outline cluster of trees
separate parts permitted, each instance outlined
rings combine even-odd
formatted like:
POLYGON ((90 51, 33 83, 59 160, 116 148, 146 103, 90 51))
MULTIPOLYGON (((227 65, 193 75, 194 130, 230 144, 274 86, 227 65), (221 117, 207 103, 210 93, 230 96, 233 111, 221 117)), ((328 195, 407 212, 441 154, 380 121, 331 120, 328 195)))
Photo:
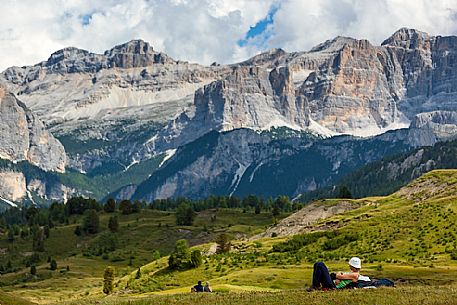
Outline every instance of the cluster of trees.
POLYGON ((188 243, 186 239, 181 239, 176 242, 174 251, 170 254, 168 264, 169 268, 173 270, 184 270, 199 267, 203 262, 201 251, 197 249, 190 251, 188 243))
POLYGON ((81 197, 75 197, 71 198, 65 203, 53 202, 49 208, 38 208, 33 206, 25 209, 12 208, 7 210, 0 214, 0 228, 5 228, 15 230, 12 234, 18 230, 11 226, 16 225, 21 226, 26 225, 30 226, 37 225, 42 227, 47 226, 51 228, 58 224, 69 224, 69 218, 73 215, 84 215, 85 218, 83 227, 78 230, 83 230, 90 235, 97 232, 97 222, 95 214, 99 214, 102 210, 106 213, 115 213, 118 209, 120 213, 127 215, 140 212, 144 208, 148 207, 152 209, 167 211, 177 210, 179 216, 176 223, 184 225, 191 224, 195 216, 195 213, 203 210, 217 208, 241 208, 245 210, 253 210, 258 214, 263 211, 271 212, 274 217, 283 212, 290 212, 302 208, 304 204, 297 202, 291 202, 287 196, 279 196, 275 199, 270 198, 266 199, 254 195, 250 195, 242 199, 230 196, 211 196, 202 200, 194 200, 182 197, 155 200, 148 205, 145 201, 138 201, 122 200, 118 202, 111 198, 103 205, 94 199, 81 197))
POLYGON ((208 198, 201 200, 193 200, 188 198, 182 197, 163 199, 157 199, 150 203, 150 208, 161 210, 174 210, 184 204, 189 205, 193 210, 197 212, 209 209, 218 208, 236 208, 249 209, 253 210, 257 213, 261 213, 263 211, 272 211, 276 209, 279 212, 291 212, 299 209, 303 207, 303 204, 299 202, 291 202, 287 196, 278 196, 276 199, 270 198, 265 199, 255 195, 249 195, 242 199, 232 196, 209 196, 208 198))

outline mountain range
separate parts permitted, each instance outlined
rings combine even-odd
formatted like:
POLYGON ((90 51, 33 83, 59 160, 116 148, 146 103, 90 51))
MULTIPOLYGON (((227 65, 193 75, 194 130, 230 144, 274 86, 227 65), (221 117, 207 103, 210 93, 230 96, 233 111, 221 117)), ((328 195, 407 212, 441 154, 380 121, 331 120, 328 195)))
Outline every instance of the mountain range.
POLYGON ((5 202, 44 202, 63 199, 75 194, 103 198, 112 197, 145 200, 182 196, 200 198, 216 194, 243 196, 250 194, 275 197, 282 194, 295 197, 303 193, 338 184, 343 177, 368 164, 396 154, 454 139, 457 134, 457 36, 432 36, 416 30, 401 28, 379 46, 372 45, 369 41, 337 36, 305 52, 289 52, 279 49, 273 49, 237 64, 204 66, 177 60, 154 50, 150 44, 141 40, 134 40, 97 54, 72 47, 54 52, 47 60, 33 66, 11 67, 0 73, 1 121, 0 158, 0 197, 5 202))

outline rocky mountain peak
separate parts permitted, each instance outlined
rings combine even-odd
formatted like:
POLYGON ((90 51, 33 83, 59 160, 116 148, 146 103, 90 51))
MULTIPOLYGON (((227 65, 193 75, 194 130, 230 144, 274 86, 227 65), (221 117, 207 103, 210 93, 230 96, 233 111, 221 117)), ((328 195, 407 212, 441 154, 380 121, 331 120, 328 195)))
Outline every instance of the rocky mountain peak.
POLYGON ((154 51, 152 46, 148 43, 142 40, 132 40, 124 44, 119 45, 105 52, 104 55, 108 58, 109 66, 114 67, 128 68, 145 67, 150 66, 154 64, 164 64, 168 63, 171 64, 175 61, 163 53, 158 53, 154 51))
POLYGON ((283 50, 284 49, 278 48, 274 48, 264 52, 263 52, 239 64, 239 65, 248 66, 260 65, 269 64, 273 64, 277 61, 282 57, 288 53, 283 50))
POLYGON ((47 66, 51 66, 63 61, 70 60, 75 60, 80 59, 88 55, 89 53, 88 51, 81 49, 73 47, 69 47, 62 49, 55 52, 51 54, 46 63, 47 66))
POLYGON ((357 42, 357 40, 353 38, 341 36, 338 36, 333 39, 329 40, 328 40, 312 48, 310 52, 326 52, 331 53, 339 51, 347 45, 352 43, 357 42))
POLYGON ((128 42, 118 45, 109 50, 105 51, 105 55, 107 56, 111 56, 114 54, 120 54, 118 53, 126 54, 124 53, 131 54, 146 54, 153 55, 154 53, 153 47, 147 42, 144 41, 140 39, 136 39, 138 40, 132 40, 128 42))
POLYGON ((397 31, 390 37, 383 42, 382 46, 390 45, 391 46, 406 48, 406 49, 421 48, 425 43, 431 39, 430 35, 424 32, 419 31, 415 29, 402 28, 397 31))

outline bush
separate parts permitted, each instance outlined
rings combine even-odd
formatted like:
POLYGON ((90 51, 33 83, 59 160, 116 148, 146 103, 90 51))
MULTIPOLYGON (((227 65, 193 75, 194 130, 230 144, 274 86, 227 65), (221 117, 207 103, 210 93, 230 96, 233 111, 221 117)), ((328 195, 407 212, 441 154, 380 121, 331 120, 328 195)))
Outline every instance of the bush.
POLYGON ((169 268, 171 269, 182 270, 189 268, 191 265, 191 255, 187 241, 183 239, 176 241, 176 243, 175 248, 173 252, 169 257, 169 268))
POLYGON ((193 250, 191 254, 191 266, 195 268, 196 268, 202 265, 203 261, 202 255, 200 250, 193 250))
POLYGON ((455 250, 455 251, 451 253, 451 259, 453 260, 457 260, 457 250, 455 250))
POLYGON ((316 232, 305 234, 295 235, 289 240, 285 242, 279 244, 273 245, 272 252, 294 252, 299 250, 305 246, 311 244, 315 242, 319 239, 325 236, 329 238, 334 238, 337 234, 334 230, 329 232, 316 232))
POLYGON ((326 240, 323 245, 323 250, 329 251, 330 250, 334 250, 339 248, 344 245, 357 240, 358 239, 358 235, 354 233, 347 233, 334 237, 336 238, 326 240))

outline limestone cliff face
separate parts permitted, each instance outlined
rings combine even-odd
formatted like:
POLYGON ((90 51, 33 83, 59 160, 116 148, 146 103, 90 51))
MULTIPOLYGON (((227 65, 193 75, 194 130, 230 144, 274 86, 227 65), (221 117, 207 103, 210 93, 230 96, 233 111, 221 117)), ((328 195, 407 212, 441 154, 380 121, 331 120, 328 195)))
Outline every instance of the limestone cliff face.
MULTIPOLYGON (((342 134, 369 137, 392 130, 406 128, 422 114, 437 112, 457 112, 457 37, 434 37, 416 30, 400 29, 379 46, 372 45, 369 41, 338 37, 320 44, 309 51, 289 53, 279 49, 265 52, 243 62, 230 65, 213 65, 209 67, 175 60, 155 50, 147 42, 136 40, 117 46, 101 54, 97 54, 71 47, 53 53, 47 61, 28 67, 12 67, 1 73, 10 89, 49 126, 54 134, 82 143, 102 142, 101 146, 84 151, 79 148, 69 152, 70 166, 86 173, 109 162, 128 165, 189 143, 211 131, 228 131, 240 128, 266 130, 273 126, 283 126, 328 137, 342 134)), ((457 125, 447 122, 444 127, 434 119, 432 124, 411 125, 416 144, 433 143, 438 139, 452 135, 457 125)))
MULTIPOLYGON (((409 127, 411 121, 416 120, 416 115, 436 111, 456 112, 457 68, 457 37, 433 37, 419 31, 408 29, 400 29, 379 46, 372 45, 369 41, 340 37, 324 42, 308 52, 288 53, 276 49, 259 55, 232 67, 231 73, 197 91, 192 108, 184 112, 147 145, 149 150, 163 151, 192 141, 210 130, 225 131, 241 128, 267 129, 271 126, 287 126, 294 129, 307 130, 327 136, 346 134, 361 136, 372 136, 391 130, 409 127)), ((448 133, 450 137, 457 125, 438 127, 436 122, 432 129, 430 124, 421 126, 439 134, 438 139, 448 133)), ((425 132, 418 132, 421 138, 425 132)))
POLYGON ((26 195, 26 180, 23 174, 19 172, 3 171, 0 174, 0 197, 12 201, 17 201, 23 199, 26 195))
POLYGON ((332 60, 325 63, 314 72, 310 76, 298 90, 298 95, 303 96, 308 100, 312 119, 321 125, 337 133, 349 133, 355 135, 367 136, 381 133, 387 130, 402 127, 407 127, 407 119, 397 111, 396 103, 402 96, 403 81, 400 67, 397 61, 393 60, 384 49, 371 45, 368 41, 343 38, 337 38, 311 52, 325 52, 329 49, 334 50, 332 60))
POLYGON ((43 125, 31 111, 11 93, 6 92, 5 89, 0 89, 0 131, 1 135, 0 142, 0 157, 4 159, 15 161, 25 160, 47 171, 51 171, 64 172, 66 161, 65 151, 62 145, 45 129, 43 125))
POLYGON ((196 91, 194 98, 194 106, 188 111, 183 113, 158 134, 156 140, 152 141, 145 146, 148 151, 161 151, 180 146, 196 139, 210 131, 216 131, 220 132, 243 128, 258 130, 268 129, 274 126, 289 126, 295 129, 307 128, 308 122, 308 115, 305 101, 297 102, 294 95, 292 74, 288 67, 276 68, 270 71, 260 67, 254 67, 236 66, 227 77, 207 85, 196 91))

